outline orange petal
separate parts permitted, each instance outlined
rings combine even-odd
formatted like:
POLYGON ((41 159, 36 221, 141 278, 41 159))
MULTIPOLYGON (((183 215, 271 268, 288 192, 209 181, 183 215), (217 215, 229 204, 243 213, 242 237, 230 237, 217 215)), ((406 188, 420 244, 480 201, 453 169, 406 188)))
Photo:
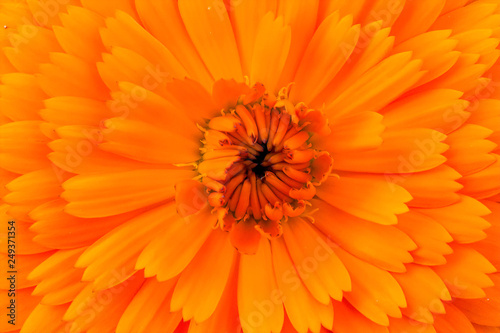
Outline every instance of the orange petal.
POLYGON ((194 177, 195 173, 191 171, 178 169, 163 169, 161 170, 139 170, 106 174, 75 176, 63 184, 64 191, 62 197, 69 202, 65 209, 69 214, 80 217, 104 217, 131 211, 143 207, 163 201, 174 197, 175 193, 174 185, 180 181, 194 177))
POLYGON ((445 309, 441 300, 450 301, 451 297, 444 283, 438 275, 430 268, 413 264, 408 264, 406 273, 396 274, 391 274, 398 282, 403 290, 407 301, 407 308, 402 309, 402 313, 412 319, 425 324, 432 324, 434 321, 432 313, 444 313, 445 309), (416 287, 423 284, 427 285, 425 289, 416 287))
POLYGON ((439 315, 435 317, 435 322, 434 326, 437 332, 450 333, 454 332, 469 333, 475 333, 475 330, 468 318, 458 309, 453 305, 448 303, 444 303, 446 313, 439 315))
MULTIPOLYGON (((330 301, 330 297, 337 300, 341 300, 344 292, 351 290, 351 281, 348 273, 344 266, 332 249, 334 245, 329 239, 315 229, 306 221, 300 218, 296 218, 290 220, 284 224, 284 239, 292 260, 297 270, 298 276, 303 282, 305 286, 316 300, 323 304, 328 305, 330 301)), ((286 278, 292 281, 299 278, 292 275, 286 278)))
POLYGON ((207 203, 205 188, 199 181, 191 180, 185 180, 187 181, 180 182, 175 185, 176 194, 175 195, 175 200, 177 207, 177 211, 180 216, 185 217, 196 213, 205 207, 207 203))
POLYGON ((181 274, 172 296, 171 309, 173 311, 182 310, 184 321, 193 320, 197 322, 202 322, 208 319, 215 310, 221 298, 230 274, 231 269, 237 252, 229 241, 229 235, 222 231, 216 229, 209 237, 203 246, 193 260, 181 274), (201 301, 199 295, 205 295, 201 301), (200 275, 207 279, 199 279, 200 275))
POLYGON ((415 210, 409 212, 398 216, 398 223, 396 227, 405 233, 417 244, 418 248, 411 253, 415 263, 423 265, 442 265, 447 263, 444 255, 451 254, 453 251, 447 243, 453 242, 453 239, 446 229, 434 219, 422 214, 415 210))
POLYGON ((308 104, 333 80, 338 72, 349 58, 350 55, 358 41, 360 30, 359 26, 353 26, 353 18, 351 14, 339 19, 339 13, 335 12, 329 16, 318 26, 307 47, 297 70, 294 80, 296 83, 291 92, 291 100, 302 101, 308 104))
POLYGON ((267 91, 273 93, 278 89, 277 84, 288 56, 291 40, 291 36, 290 27, 284 26, 282 17, 275 19, 275 14, 269 11, 260 21, 256 31, 255 42, 250 70, 249 69, 251 84, 257 83, 262 83, 266 87, 267 91))
POLYGON ((235 79, 239 81, 243 79, 242 71, 239 56, 233 31, 229 17, 225 7, 222 3, 214 3, 210 0, 205 0, 195 3, 191 1, 180 0, 178 4, 181 17, 189 35, 202 59, 215 80, 223 79, 235 79))
POLYGON ((171 300, 173 288, 177 280, 175 279, 163 282, 159 282, 154 278, 147 279, 127 306, 120 319, 116 327, 116 333, 123 333, 132 330, 144 330, 152 323, 154 316, 164 316, 164 319, 177 318, 181 319, 179 313, 169 313, 167 314, 161 313, 162 304, 171 300))
POLYGON ((184 218, 177 215, 165 217, 171 221, 165 225, 166 228, 147 244, 137 260, 136 269, 140 269, 145 268, 145 276, 150 277, 156 274, 159 281, 164 281, 173 278, 184 270, 198 252, 211 233, 217 221, 217 215, 211 214, 211 210, 208 206, 197 213, 184 218), (165 244, 170 244, 166 248, 165 244))
POLYGON ((230 240, 233 245, 240 253, 249 255, 253 255, 258 251, 261 235, 255 228, 255 221, 251 220, 245 221, 241 220, 238 222, 233 224, 233 226, 230 232, 230 240))
POLYGON ((326 305, 320 303, 315 299, 312 296, 300 280, 297 273, 291 258, 287 251, 287 248, 282 238, 271 241, 272 249, 274 270, 278 287, 283 293, 283 301, 286 313, 292 324, 298 332, 307 332, 309 330, 313 332, 319 332, 322 325, 332 330, 333 320, 333 308, 331 302, 326 305))
POLYGON ((429 170, 443 164, 447 159, 441 154, 448 149, 448 145, 441 142, 447 139, 445 135, 435 130, 419 128, 411 128, 413 129, 391 130, 386 130, 381 136, 383 140, 382 144, 375 149, 358 152, 345 152, 335 154, 335 168, 340 170, 375 173, 411 173, 429 170))
POLYGON ((491 287, 495 284, 487 275, 496 271, 493 265, 477 251, 462 245, 452 245, 454 253, 448 256, 446 265, 437 266, 432 269, 440 276, 447 286, 450 293, 453 297, 465 299, 477 298, 481 298, 485 296, 484 288, 491 287))
POLYGON ((352 256, 339 248, 333 249, 345 265, 350 274, 353 286, 351 292, 345 295, 346 299, 359 311, 369 319, 380 325, 389 326, 389 320, 388 316, 401 318, 401 312, 400 308, 406 307, 406 302, 403 291, 395 279, 389 273, 352 256), (370 275, 370 279, 365 278, 370 275))
POLYGON ((498 273, 490 275, 490 277, 494 282, 496 286, 487 288, 484 290, 486 294, 485 298, 468 300, 458 299, 454 300, 453 304, 459 309, 475 324, 498 327, 500 326, 500 319, 497 315, 500 311, 500 292, 498 285, 500 282, 500 277, 498 273))
POLYGON ((280 332, 283 325, 284 317, 284 311, 282 302, 283 292, 278 289, 273 271, 271 248, 269 242, 266 238, 262 238, 257 252, 253 255, 241 255, 240 260, 238 279, 238 288, 237 292, 238 302, 238 310, 242 329, 244 333, 259 332, 280 332))
POLYGON ((334 327, 333 325, 334 332, 343 333, 364 333, 368 332, 377 333, 389 333, 388 328, 384 326, 375 323, 359 312, 350 304, 345 300, 341 302, 333 302, 335 314, 334 327))
POLYGON ((352 254, 382 269, 394 272, 402 272, 406 271, 405 264, 413 262, 413 259, 409 252, 417 248, 416 244, 403 232, 392 226, 386 226, 366 221, 355 217, 331 206, 320 200, 312 200, 312 207, 319 210, 314 214, 315 220, 315 225, 336 244, 352 254))
POLYGON ((354 115, 348 115, 344 117, 336 118, 333 120, 330 126, 332 130, 331 134, 326 139, 322 137, 316 139, 313 137, 315 143, 315 147, 335 153, 338 152, 361 151, 375 148, 381 145, 383 141, 381 135, 385 128, 382 124, 384 117, 377 113, 373 112, 364 112, 354 115))
POLYGON ((380 224, 388 225, 397 223, 397 214, 401 214, 407 212, 408 208, 405 203, 411 200, 410 194, 399 185, 387 183, 385 180, 359 174, 351 174, 336 178, 332 177, 326 182, 317 188, 317 196, 329 204, 357 217, 380 224), (364 188, 362 193, 357 190, 360 188, 364 188))
POLYGON ((177 8, 177 3, 173 2, 153 2, 145 0, 135 0, 135 6, 142 22, 149 32, 171 51, 174 56, 178 59, 191 78, 200 83, 208 90, 213 80, 189 37, 177 8), (168 25, 162 24, 169 21, 168 25))
POLYGON ((382 110, 383 116, 383 124, 390 128, 401 128, 408 129, 416 127, 434 129, 447 134, 458 128, 470 117, 470 113, 465 110, 470 103, 460 98, 464 93, 449 89, 436 89, 434 90, 427 90, 404 97, 391 104, 382 110))
POLYGON ((443 226, 453 237, 457 242, 464 243, 471 243, 483 239, 486 235, 483 230, 490 226, 488 222, 482 217, 489 214, 491 212, 482 203, 470 197, 461 195, 460 197, 460 201, 452 205, 445 207, 430 209, 420 209, 417 211, 432 218, 443 226))
POLYGON ((387 180, 402 187, 408 191, 413 198, 408 204, 409 207, 428 208, 438 208, 453 204, 460 201, 460 196, 457 192, 464 187, 457 180, 461 178, 461 174, 448 166, 443 164, 433 169, 422 172, 406 174, 385 174, 387 180))

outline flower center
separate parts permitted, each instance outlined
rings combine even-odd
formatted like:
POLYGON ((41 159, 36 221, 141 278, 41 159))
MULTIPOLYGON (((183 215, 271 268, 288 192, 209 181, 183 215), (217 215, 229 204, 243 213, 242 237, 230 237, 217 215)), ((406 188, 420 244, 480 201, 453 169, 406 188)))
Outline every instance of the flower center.
POLYGON ((265 92, 265 88, 257 83, 250 94, 240 97, 238 103, 231 109, 222 111, 222 115, 211 119, 203 129, 204 133, 202 156, 198 169, 203 181, 209 192, 209 202, 220 217, 220 222, 230 219, 241 220, 253 219, 258 223, 263 220, 280 221, 303 214, 309 201, 317 193, 315 187, 330 173, 332 161, 327 153, 314 150, 310 141, 311 137, 320 132, 329 131, 328 125, 321 112, 309 109, 302 103, 295 105, 288 99, 289 88, 283 88, 277 97, 265 92))

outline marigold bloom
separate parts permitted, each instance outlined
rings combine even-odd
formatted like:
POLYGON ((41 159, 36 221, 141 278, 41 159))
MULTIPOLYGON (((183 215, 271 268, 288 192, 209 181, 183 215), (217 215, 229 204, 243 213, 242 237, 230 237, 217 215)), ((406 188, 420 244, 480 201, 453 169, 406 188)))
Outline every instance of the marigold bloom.
POLYGON ((2 318, 0 332, 43 333, 138 333, 276 333, 280 332, 481 333, 500 332, 500 66, 500 0, 105 0, 0 0, 0 84, 1 262, 3 272, 14 271, 15 296, 9 278, 0 279, 2 318), (11 227, 15 226, 15 252, 8 247, 11 227))

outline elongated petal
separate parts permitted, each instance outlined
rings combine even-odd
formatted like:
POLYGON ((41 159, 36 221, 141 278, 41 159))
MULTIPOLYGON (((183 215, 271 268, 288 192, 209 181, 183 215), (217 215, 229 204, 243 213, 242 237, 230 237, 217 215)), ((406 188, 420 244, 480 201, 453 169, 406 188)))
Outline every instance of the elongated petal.
POLYGON ((66 206, 66 212, 79 217, 103 217, 127 212, 163 201, 174 197, 174 186, 177 182, 190 178, 194 172, 177 169, 167 169, 163 170, 139 170, 109 174, 93 175, 82 175, 74 177, 62 185, 66 191, 61 196, 70 203, 66 206), (99 194, 95 194, 96 188, 99 194), (123 191, 124 187, 128 190, 123 191))
POLYGON ((398 185, 389 183, 381 179, 374 179, 367 176, 353 174, 335 178, 331 178, 317 189, 317 196, 329 204, 338 208, 357 217, 365 219, 376 223, 389 225, 398 223, 396 215, 408 212, 408 207, 404 204, 412 199, 408 192, 398 185), (361 187, 364 189, 362 194, 357 189, 361 187))
POLYGON ((271 250, 268 239, 262 238, 259 249, 255 255, 251 256, 244 256, 240 257, 240 262, 238 284, 238 307, 242 328, 244 333, 263 333, 280 332, 283 324, 284 313, 282 301, 283 292, 278 289, 273 271, 271 250))

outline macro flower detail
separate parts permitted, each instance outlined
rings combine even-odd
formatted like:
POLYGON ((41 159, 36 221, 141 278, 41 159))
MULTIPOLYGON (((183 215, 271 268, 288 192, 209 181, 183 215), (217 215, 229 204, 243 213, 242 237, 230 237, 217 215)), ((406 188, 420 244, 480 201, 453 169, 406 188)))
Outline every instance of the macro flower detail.
POLYGON ((332 160, 328 152, 315 151, 309 142, 310 136, 328 134, 330 130, 326 120, 319 110, 310 110, 303 104, 294 105, 288 98, 289 88, 284 88, 278 93, 278 97, 269 94, 262 85, 255 85, 247 94, 240 97, 237 105, 220 116, 212 118, 204 131, 204 143, 202 160, 197 167, 203 183, 209 190, 208 200, 218 218, 218 224, 224 230, 233 232, 235 245, 242 252, 256 248, 259 242, 239 244, 242 239, 236 235, 237 228, 232 231, 232 224, 251 219, 256 222, 255 227, 271 238, 282 235, 282 221, 286 222, 288 218, 300 216, 304 213, 309 202, 316 194, 315 186, 319 185, 329 176, 332 166, 332 160))
POLYGON ((1 200, 0 262, 4 275, 0 281, 1 332, 40 333, 354 333, 500 333, 500 49, 500 0, 351 0, 0 0, 0 150, 1 200))

